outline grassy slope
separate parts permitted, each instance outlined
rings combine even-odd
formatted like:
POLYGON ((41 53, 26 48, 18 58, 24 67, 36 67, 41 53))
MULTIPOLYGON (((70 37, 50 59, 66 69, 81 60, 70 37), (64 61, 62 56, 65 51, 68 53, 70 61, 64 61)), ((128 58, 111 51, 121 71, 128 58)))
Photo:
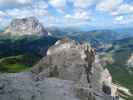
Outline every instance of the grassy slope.
POLYGON ((113 56, 113 57, 115 61, 113 64, 107 66, 111 72, 112 75, 114 80, 117 81, 124 86, 128 88, 129 88, 133 89, 133 75, 128 73, 128 70, 126 69, 127 65, 126 67, 126 62, 128 58, 127 54, 128 56, 127 52, 118 52, 120 53, 115 53, 113 56))
MULTIPOLYGON (((107 65, 107 66, 111 73, 113 78, 113 81, 120 84, 121 85, 129 89, 129 90, 133 91, 133 74, 131 74, 128 72, 127 65, 126 66, 127 61, 133 52, 133 40, 131 37, 130 39, 120 40, 122 41, 117 41, 117 42, 113 44, 113 49, 109 49, 112 51, 108 51, 107 54, 110 53, 112 56, 115 62, 112 64, 107 65)), ((131 97, 127 96, 129 97, 125 100, 133 100, 133 97, 131 97)))
POLYGON ((57 41, 57 38, 49 36, 45 37, 31 36, 13 37, 9 35, 1 35, 0 33, 0 72, 20 72, 28 69, 36 63, 42 56, 43 55, 45 55, 47 49, 57 41))
POLYGON ((7 72, 12 73, 19 72, 23 71, 28 70, 41 58, 33 55, 19 55, 17 56, 5 57, 0 59, 0 71, 3 72, 7 72))

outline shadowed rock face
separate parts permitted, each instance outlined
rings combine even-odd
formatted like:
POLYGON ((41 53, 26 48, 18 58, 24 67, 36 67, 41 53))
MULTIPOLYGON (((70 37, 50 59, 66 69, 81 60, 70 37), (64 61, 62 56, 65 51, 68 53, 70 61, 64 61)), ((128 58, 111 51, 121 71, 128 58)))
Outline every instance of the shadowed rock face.
MULTIPOLYGON (((10 74, 0 75, 0 100, 113 100, 113 96, 112 91, 112 81, 107 77, 111 77, 108 71, 101 66, 100 61, 97 55, 95 55, 95 50, 90 47, 89 45, 76 43, 76 42, 67 38, 66 38, 56 42, 54 46, 50 47, 48 51, 47 52, 47 56, 43 58, 40 62, 34 66, 31 72, 14 74, 10 74), (103 85, 107 87, 111 90, 111 94, 104 93, 103 89, 103 85)), ((109 93, 109 90, 106 91, 109 93)))
POLYGON ((6 30, 5 33, 10 33, 12 35, 21 35, 19 36, 24 35, 42 35, 47 36, 48 34, 48 33, 44 28, 42 24, 34 17, 27 17, 29 18, 15 19, 13 20, 6 30))

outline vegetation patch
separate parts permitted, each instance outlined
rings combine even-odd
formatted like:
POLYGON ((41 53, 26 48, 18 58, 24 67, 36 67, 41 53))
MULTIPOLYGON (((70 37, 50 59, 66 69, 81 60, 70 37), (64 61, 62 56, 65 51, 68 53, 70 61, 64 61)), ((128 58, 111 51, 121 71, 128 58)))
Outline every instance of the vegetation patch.
POLYGON ((24 71, 25 71, 29 70, 36 62, 37 64, 37 61, 41 58, 33 55, 26 54, 24 55, 20 55, 16 56, 6 57, 0 59, 0 72, 6 73, 4 72, 13 73, 24 71))

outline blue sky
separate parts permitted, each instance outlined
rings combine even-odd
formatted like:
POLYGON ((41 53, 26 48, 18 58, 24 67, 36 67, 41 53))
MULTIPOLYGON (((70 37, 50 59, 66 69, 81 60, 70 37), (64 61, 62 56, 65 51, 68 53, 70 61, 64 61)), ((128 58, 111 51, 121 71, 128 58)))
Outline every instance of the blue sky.
POLYGON ((83 26, 88 27, 90 26, 100 28, 107 28, 126 27, 132 27, 133 23, 133 0, 0 0, 0 26, 4 26, 8 25, 11 20, 15 18, 20 18, 34 16, 38 18, 46 27, 49 26, 61 26, 59 27, 66 26, 79 26, 77 27, 83 26))

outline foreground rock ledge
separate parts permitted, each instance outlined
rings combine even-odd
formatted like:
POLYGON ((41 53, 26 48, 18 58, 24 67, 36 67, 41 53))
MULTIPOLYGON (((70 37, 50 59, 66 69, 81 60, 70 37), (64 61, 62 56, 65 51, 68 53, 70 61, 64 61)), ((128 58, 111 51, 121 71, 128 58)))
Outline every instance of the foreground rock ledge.
POLYGON ((108 70, 103 68, 100 63, 100 61, 97 55, 95 55, 95 50, 91 48, 88 44, 80 44, 68 38, 64 38, 64 39, 57 41, 54 46, 50 47, 47 53, 47 57, 42 58, 42 60, 35 65, 31 71, 32 72, 28 72, 13 74, 4 74, 0 75, 0 100, 116 100, 115 97, 115 93, 116 91, 112 84, 111 76, 108 70))

